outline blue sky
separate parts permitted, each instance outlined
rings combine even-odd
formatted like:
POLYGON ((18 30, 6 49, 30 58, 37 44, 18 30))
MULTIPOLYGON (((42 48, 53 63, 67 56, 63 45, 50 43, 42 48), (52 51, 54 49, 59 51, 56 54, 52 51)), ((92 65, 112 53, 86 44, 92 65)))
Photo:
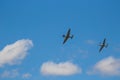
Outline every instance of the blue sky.
POLYGON ((114 80, 120 80, 120 40, 119 35, 120 25, 119 21, 120 21, 120 10, 119 0, 61 0, 22 0, 0 0, 0 58, 0 80, 114 80), (63 40, 62 35, 67 33, 68 28, 71 28, 71 32, 74 36, 73 40, 69 39, 64 45, 62 44, 63 40), (106 38, 109 45, 108 48, 103 49, 103 51, 99 54, 99 43, 103 41, 104 38, 106 38))

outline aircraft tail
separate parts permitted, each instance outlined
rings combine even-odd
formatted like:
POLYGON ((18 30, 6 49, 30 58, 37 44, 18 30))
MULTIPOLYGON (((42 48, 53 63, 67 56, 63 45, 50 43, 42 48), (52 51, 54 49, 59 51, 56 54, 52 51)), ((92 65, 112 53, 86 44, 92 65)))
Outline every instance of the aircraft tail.
POLYGON ((72 39, 74 37, 73 34, 70 38, 72 39))

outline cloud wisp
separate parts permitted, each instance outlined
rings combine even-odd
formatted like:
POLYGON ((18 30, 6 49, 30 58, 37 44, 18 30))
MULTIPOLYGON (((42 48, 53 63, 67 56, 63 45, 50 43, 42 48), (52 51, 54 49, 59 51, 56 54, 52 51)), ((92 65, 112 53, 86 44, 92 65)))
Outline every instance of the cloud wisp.
POLYGON ((29 73, 26 73, 21 76, 25 79, 27 79, 33 76, 29 73))
POLYGON ((88 74, 98 74, 110 76, 120 76, 120 59, 117 59, 111 56, 109 57, 104 59, 100 61, 95 65, 94 64, 93 70, 88 72, 88 74))
POLYGON ((5 46, 3 50, 0 51, 0 67, 2 67, 6 64, 11 65, 18 64, 22 61, 20 60, 23 60, 27 54, 27 52, 33 45, 32 41, 28 39, 21 39, 23 40, 19 40, 12 44, 5 46))
POLYGON ((19 76, 19 74, 18 70, 14 69, 15 70, 7 71, 7 70, 3 72, 0 76, 2 78, 14 78, 18 76, 19 76))
POLYGON ((63 62, 56 64, 58 63, 50 62, 46 62, 44 63, 43 63, 41 68, 40 71, 43 75, 47 75, 58 76, 67 76, 72 75, 77 73, 81 73, 82 71, 83 70, 76 65, 70 62, 63 62))
POLYGON ((86 40, 85 42, 88 44, 93 45, 96 43, 94 40, 86 40))

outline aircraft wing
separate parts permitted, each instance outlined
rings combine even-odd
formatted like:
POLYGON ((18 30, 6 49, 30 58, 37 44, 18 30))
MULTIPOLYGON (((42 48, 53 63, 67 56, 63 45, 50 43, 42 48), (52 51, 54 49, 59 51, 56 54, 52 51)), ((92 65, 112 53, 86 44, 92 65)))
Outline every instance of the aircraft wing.
POLYGON ((64 44, 68 39, 69 38, 65 37, 63 43, 64 44))
POLYGON ((106 43, 106 39, 104 39, 103 42, 104 45, 106 43))
MULTIPOLYGON (((70 33, 71 29, 69 29, 65 37, 64 38, 63 45, 68 39, 69 37, 70 39, 70 33)), ((73 37, 72 35, 71 39, 73 37)))
POLYGON ((102 45, 99 50, 100 53, 101 51, 102 50, 104 46, 102 45))

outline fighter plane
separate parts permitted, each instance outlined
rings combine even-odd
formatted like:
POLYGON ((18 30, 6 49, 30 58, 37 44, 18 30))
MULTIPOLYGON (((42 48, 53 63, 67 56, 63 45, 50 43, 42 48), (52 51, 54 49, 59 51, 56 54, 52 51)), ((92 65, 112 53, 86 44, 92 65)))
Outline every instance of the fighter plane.
POLYGON ((63 36, 64 38, 63 45, 70 37, 72 40, 73 36, 74 35, 70 35, 71 31, 70 27, 68 31, 65 36, 64 34, 63 36))
POLYGON ((98 45, 100 46, 99 52, 101 52, 104 47, 107 48, 108 46, 108 44, 106 44, 106 39, 105 37, 102 43, 103 44, 98 45))

